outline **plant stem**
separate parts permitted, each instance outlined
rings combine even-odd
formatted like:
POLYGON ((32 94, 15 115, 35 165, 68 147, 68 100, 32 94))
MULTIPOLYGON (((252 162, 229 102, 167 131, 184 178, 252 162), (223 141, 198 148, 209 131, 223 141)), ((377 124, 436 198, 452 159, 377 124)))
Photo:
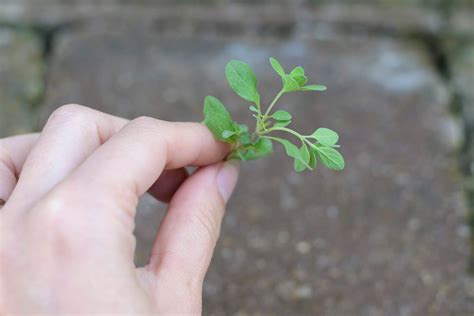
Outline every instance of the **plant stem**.
POLYGON ((279 99, 283 94, 285 92, 283 88, 276 96, 272 102, 263 116, 264 121, 265 120, 273 107, 279 99))
POLYGON ((266 135, 263 135, 260 137, 270 139, 272 140, 279 141, 279 138, 266 135))
POLYGON ((261 117, 262 116, 261 111, 261 106, 260 97, 259 97, 256 103, 255 102, 258 112, 258 117, 261 117))
POLYGON ((268 129, 264 132, 261 134, 266 134, 271 132, 274 131, 283 131, 292 134, 297 137, 301 139, 304 138, 303 136, 296 132, 290 129, 283 127, 273 127, 269 129, 268 129))
POLYGON ((261 137, 271 138, 274 139, 274 137, 268 136, 263 136, 273 131, 283 131, 291 134, 295 136, 304 144, 306 142, 311 147, 314 145, 308 140, 307 140, 306 136, 304 136, 290 129, 282 127, 273 127, 269 129, 262 133, 260 133, 261 137))

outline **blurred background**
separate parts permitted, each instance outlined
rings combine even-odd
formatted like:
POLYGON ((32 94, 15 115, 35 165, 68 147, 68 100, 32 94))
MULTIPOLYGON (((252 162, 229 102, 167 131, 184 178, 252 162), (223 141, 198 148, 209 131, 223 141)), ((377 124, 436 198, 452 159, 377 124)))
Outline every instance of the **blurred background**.
MULTIPOLYGON (((201 121, 202 99, 210 93, 224 101, 237 121, 248 122, 248 106, 228 88, 223 74, 226 61, 241 58, 255 69, 264 101, 269 101, 281 86, 267 61, 270 56, 278 57, 286 68, 304 65, 311 82, 328 86, 324 93, 299 93, 284 97, 281 104, 295 114, 294 128, 310 134, 317 127, 327 127, 339 131, 347 168, 341 173, 321 169, 313 173, 296 174, 281 147, 268 159, 243 164, 240 184, 229 206, 216 252, 204 288, 204 315, 474 315, 473 242, 469 225, 474 225, 474 0, 247 1, 77 0, 0 0, 0 137, 41 129, 49 114, 61 104, 78 103, 128 118, 144 115, 172 121, 201 121)), ((136 230, 137 239, 136 264, 144 265, 165 207, 147 196, 141 201, 136 230)))

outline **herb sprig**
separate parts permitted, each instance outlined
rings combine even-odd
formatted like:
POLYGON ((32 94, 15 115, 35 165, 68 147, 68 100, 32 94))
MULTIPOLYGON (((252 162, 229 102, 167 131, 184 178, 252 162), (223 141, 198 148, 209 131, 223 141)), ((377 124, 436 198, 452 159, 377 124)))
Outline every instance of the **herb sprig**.
POLYGON ((282 87, 266 110, 262 105, 260 95, 257 88, 257 78, 249 65, 242 61, 232 60, 225 66, 225 74, 229 85, 236 94, 253 105, 248 108, 257 122, 254 131, 250 132, 248 126, 235 122, 223 104, 215 97, 207 96, 204 101, 204 122, 218 140, 232 144, 232 150, 227 159, 251 160, 259 159, 272 153, 274 141, 284 146, 287 155, 294 160, 294 169, 299 172, 307 169, 312 170, 316 169, 318 159, 326 167, 333 170, 342 170, 345 165, 344 158, 337 150, 339 137, 337 133, 327 128, 318 128, 312 134, 304 135, 288 127, 291 123, 293 118, 289 112, 279 109, 272 112, 281 96, 286 93, 300 91, 325 91, 326 87, 322 85, 307 85, 308 80, 303 67, 297 67, 287 74, 278 59, 270 58, 270 64, 277 74, 281 77, 282 87), (301 144, 299 147, 286 139, 274 136, 273 132, 282 132, 297 138, 301 144))

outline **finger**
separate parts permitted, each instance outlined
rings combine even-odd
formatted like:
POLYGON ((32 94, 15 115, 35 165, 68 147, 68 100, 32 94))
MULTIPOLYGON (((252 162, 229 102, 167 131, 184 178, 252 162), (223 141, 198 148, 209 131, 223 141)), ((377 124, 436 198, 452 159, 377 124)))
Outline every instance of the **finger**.
MULTIPOLYGON (((37 132, 32 134, 22 135, 5 138, 0 140, 0 206, 7 200, 14 188, 21 172, 24 163, 29 153, 40 136, 37 132)), ((172 196, 188 176, 188 172, 183 168, 178 169, 164 171, 150 189, 149 192, 152 196, 161 201, 167 203, 171 200, 172 196)))
POLYGON ((40 136, 24 163, 23 170, 16 187, 10 198, 12 203, 16 202, 17 206, 24 205, 23 210, 42 197, 76 168, 84 159, 129 121, 91 109, 77 105, 67 105, 58 109, 51 115, 40 136))
POLYGON ((139 198, 152 186, 164 169, 175 169, 190 165, 208 165, 222 160, 229 151, 229 146, 216 140, 206 126, 198 123, 172 123, 144 117, 131 121, 86 159, 79 167, 40 202, 42 212, 36 212, 40 217, 43 213, 48 218, 54 218, 55 222, 68 222, 72 225, 88 227, 89 235, 96 236, 93 243, 87 243, 90 251, 99 253, 104 247, 123 264, 128 265, 133 262, 135 242, 132 234, 134 227, 134 218, 139 198), (95 226, 91 225, 92 218, 95 226))
POLYGON ((82 187, 87 188, 86 193, 126 203, 121 207, 129 212, 134 217, 136 204, 134 200, 145 193, 159 177, 164 169, 176 169, 191 165, 206 165, 222 160, 229 151, 229 146, 216 140, 208 129, 204 125, 197 123, 173 123, 145 117, 133 120, 112 137, 109 141, 96 150, 64 183, 64 187, 82 187))
POLYGON ((34 144, 35 144, 38 138, 39 134, 27 134, 0 139, 0 206, 4 204, 8 199, 16 185, 18 179, 22 170, 24 162, 34 144))
POLYGON ((188 177, 188 171, 184 168, 178 168, 180 169, 166 170, 161 174, 156 182, 152 186, 148 191, 152 196, 161 201, 165 203, 169 202, 174 194, 180 186, 188 177))
POLYGON ((149 268, 156 273, 158 278, 162 277, 185 281, 185 283, 201 287, 211 259, 219 233, 226 202, 234 188, 238 177, 238 165, 234 162, 226 162, 204 167, 189 177, 175 194, 159 230, 153 246, 149 264, 149 268))

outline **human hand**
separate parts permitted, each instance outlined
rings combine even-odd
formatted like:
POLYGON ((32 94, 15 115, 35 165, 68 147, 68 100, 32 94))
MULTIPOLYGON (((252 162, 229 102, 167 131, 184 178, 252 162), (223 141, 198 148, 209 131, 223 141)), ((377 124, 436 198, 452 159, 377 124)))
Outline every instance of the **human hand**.
POLYGON ((144 117, 129 121, 77 105, 66 105, 52 114, 40 135, 27 135, 0 139, 0 198, 7 202, 0 210, 0 315, 37 314, 73 314, 88 315, 97 313, 118 314, 200 314, 202 302, 202 285, 218 237, 225 204, 237 182, 238 170, 236 164, 220 162, 230 150, 229 146, 215 140, 206 126, 196 123, 172 123, 144 117), (146 267, 136 268, 133 261, 136 240, 133 234, 136 209, 139 197, 147 191, 162 201, 169 202, 169 207, 155 239, 149 263, 146 267), (190 165, 202 166, 189 177, 184 167, 190 165))

